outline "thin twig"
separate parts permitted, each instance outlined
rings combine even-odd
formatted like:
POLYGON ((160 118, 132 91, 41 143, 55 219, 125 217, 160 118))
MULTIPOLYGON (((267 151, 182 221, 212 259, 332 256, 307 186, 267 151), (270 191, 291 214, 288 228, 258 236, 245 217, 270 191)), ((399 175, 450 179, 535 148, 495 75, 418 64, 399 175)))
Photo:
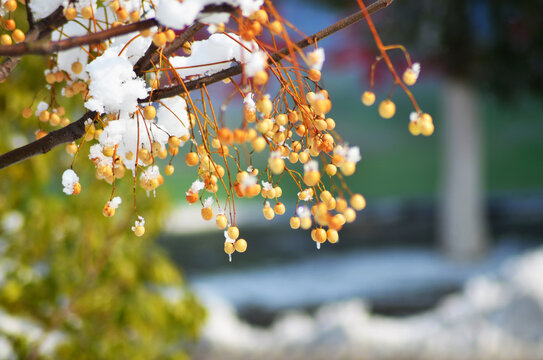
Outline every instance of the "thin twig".
MULTIPOLYGON (((67 21, 63 14, 63 7, 61 6, 51 14, 37 22, 33 28, 26 34, 26 40, 32 42, 49 36, 53 28, 60 27, 67 21)), ((21 56, 13 56, 5 59, 0 65, 0 82, 6 79, 11 72, 21 60, 21 56)))
MULTIPOLYGON (((46 153, 55 147, 65 143, 71 142, 83 136, 85 132, 85 128, 84 124, 87 119, 96 117, 97 113, 89 111, 78 120, 68 126, 52 132, 43 138, 6 153, 0 156, 0 169, 1 169, 39 154, 46 153)), ((191 91, 241 73, 242 66, 238 65, 230 68, 196 80, 189 81, 179 86, 153 91, 152 101, 177 95, 191 91)), ((330 35, 364 18, 364 15, 360 12, 341 20, 333 25, 295 44, 300 48, 306 47, 317 41, 330 35)), ((379 0, 367 7, 369 15, 390 5, 393 0, 379 0)), ((288 54, 288 50, 283 49, 271 55, 274 60, 279 60, 284 56, 288 54)), ((139 100, 140 103, 149 102, 149 96, 148 98, 139 100)))
MULTIPOLYGON (((344 28, 364 18, 364 11, 359 11, 308 37, 296 43, 296 48, 304 48, 322 39, 327 37, 344 28)), ((207 85, 242 73, 242 65, 237 65, 208 76, 186 82, 185 86, 192 90, 201 88, 203 84, 207 85)), ((139 101, 142 103, 157 100, 174 96, 184 92, 184 86, 182 85, 178 85, 156 90, 152 94, 151 98, 148 97, 139 101)), ((368 14, 372 14, 388 6, 394 1, 392 0, 378 0, 367 7, 368 14)), ((270 55, 273 60, 269 60, 268 63, 281 60, 285 56, 289 54, 289 48, 286 47, 270 55)))
POLYGON ((155 19, 148 19, 137 22, 111 28, 98 32, 56 41, 26 41, 22 43, 4 46, 0 46, 0 56, 20 56, 30 54, 35 54, 44 55, 85 45, 93 44, 97 44, 105 40, 133 32, 147 29, 158 24, 155 19))

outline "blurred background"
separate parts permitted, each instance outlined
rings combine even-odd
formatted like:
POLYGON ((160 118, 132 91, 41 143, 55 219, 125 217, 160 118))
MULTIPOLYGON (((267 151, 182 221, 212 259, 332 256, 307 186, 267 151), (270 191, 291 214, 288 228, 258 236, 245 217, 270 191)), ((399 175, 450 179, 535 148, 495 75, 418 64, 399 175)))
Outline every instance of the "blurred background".
MULTIPOLYGON (((235 255, 231 264, 223 251, 223 233, 200 218, 200 208, 187 205, 183 194, 195 177, 193 171, 176 171, 156 200, 140 197, 142 213, 147 212, 151 236, 142 240, 125 231, 132 220, 129 206, 122 206, 113 221, 103 218, 100 211, 109 188, 92 180, 92 171, 87 172, 80 198, 67 198, 61 193, 60 176, 71 160, 62 149, 4 170, 0 186, 1 245, 0 250, 0 358, 105 358, 288 359, 543 359, 543 53, 543 5, 540 1, 476 0, 419 1, 395 0, 390 7, 372 16, 385 44, 403 44, 422 67, 419 81, 412 89, 422 109, 432 115, 437 129, 431 138, 410 136, 407 127, 412 105, 398 88, 392 97, 399 111, 390 121, 379 118, 376 107, 363 107, 359 96, 369 88, 369 69, 378 54, 366 23, 356 24, 319 43, 327 50, 322 80, 334 103, 331 114, 346 142, 361 148, 362 160, 348 182, 352 190, 364 194, 368 207, 340 233, 340 242, 317 250, 307 231, 291 230, 287 220, 295 204, 286 201, 287 214, 266 222, 256 201, 239 202, 238 225, 249 244, 248 252, 235 255)), ((278 1, 279 13, 308 35, 357 10, 354 0, 291 1, 278 1)), ((5 84, 0 89, 0 109, 14 117, 32 101, 43 64, 39 58, 28 58, 13 75, 12 82, 21 91, 7 93, 5 84)), ((0 122, 2 152, 29 141, 36 123, 0 122)), ((377 102, 387 97, 393 80, 381 63, 376 74, 377 102)), ((227 110, 228 121, 239 122, 241 109, 235 100, 227 110)), ((401 73, 406 66, 401 51, 389 53, 401 73)), ((229 95, 218 86, 212 89, 218 105, 229 95)), ((285 182, 283 199, 293 198, 296 189, 285 182)), ((86 159, 81 158, 75 170, 84 173, 86 159)))

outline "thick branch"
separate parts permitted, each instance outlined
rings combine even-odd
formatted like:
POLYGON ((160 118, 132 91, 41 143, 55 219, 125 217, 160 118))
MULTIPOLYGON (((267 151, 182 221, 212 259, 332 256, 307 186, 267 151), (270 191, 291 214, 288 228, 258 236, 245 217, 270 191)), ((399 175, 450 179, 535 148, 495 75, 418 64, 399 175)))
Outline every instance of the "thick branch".
POLYGON ((80 138, 85 134, 85 121, 96 116, 96 112, 89 111, 83 115, 80 119, 62 128, 52 132, 40 139, 21 147, 8 152, 0 156, 0 169, 32 157, 39 154, 44 154, 56 147, 65 143, 68 143, 80 138))
MULTIPOLYGON (((94 118, 97 113, 89 111, 75 122, 63 128, 52 132, 43 138, 19 148, 15 149, 0 156, 0 169, 1 169, 39 154, 47 152, 59 145, 77 140, 84 135, 85 131, 84 126, 84 122, 89 118, 94 118)), ((186 82, 183 86, 175 86, 168 88, 153 91, 151 101, 173 96, 197 89, 203 86, 215 83, 229 77, 240 74, 242 70, 241 64, 199 79, 186 82)), ((343 19, 329 27, 305 39, 300 41, 296 44, 299 48, 303 48, 336 32, 364 18, 363 14, 360 12, 343 19)), ((393 0, 379 0, 367 7, 369 13, 371 14, 390 5, 393 0)), ((276 62, 289 53, 288 49, 283 49, 271 55, 276 62)), ((149 102, 149 96, 145 99, 139 100, 140 103, 149 102)))
MULTIPOLYGON (((181 47, 187 41, 191 38, 199 31, 205 26, 198 22, 188 28, 176 38, 173 42, 166 46, 162 52, 162 56, 168 57, 181 47)), ((134 66, 134 70, 137 76, 141 76, 145 70, 150 69, 153 65, 158 63, 160 55, 156 53, 157 47, 152 43, 146 52, 143 57, 139 59, 137 63, 134 66)))

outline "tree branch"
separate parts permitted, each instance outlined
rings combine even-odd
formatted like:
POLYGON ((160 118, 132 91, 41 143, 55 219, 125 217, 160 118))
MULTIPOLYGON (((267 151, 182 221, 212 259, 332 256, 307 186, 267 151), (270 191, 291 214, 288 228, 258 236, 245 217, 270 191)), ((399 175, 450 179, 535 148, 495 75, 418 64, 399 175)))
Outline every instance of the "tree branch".
POLYGON ((95 44, 99 43, 107 39, 109 39, 129 33, 146 29, 158 24, 155 19, 148 19, 137 22, 108 29, 98 32, 56 41, 26 41, 22 43, 12 45, 0 46, 0 56, 20 56, 30 54, 46 55, 84 45, 95 44))
POLYGON ((85 121, 90 118, 93 119, 97 114, 96 112, 88 111, 78 120, 60 129, 53 131, 46 136, 40 139, 21 147, 8 152, 0 156, 0 169, 32 157, 39 154, 44 154, 56 147, 62 144, 71 142, 82 137, 85 133, 85 121))
MULTIPOLYGON (((176 38, 173 42, 166 46, 162 52, 162 56, 168 57, 181 47, 187 41, 194 36, 197 32, 201 30, 205 25, 198 22, 188 28, 176 38)), ((154 64, 158 63, 160 55, 156 53, 157 47, 152 43, 143 57, 139 59, 137 63, 134 66, 134 70, 137 76, 141 76, 145 70, 151 69, 153 62, 154 64)))
MULTIPOLYGON (((27 41, 17 44, 0 46, 0 56, 21 56, 31 54, 46 55, 80 46, 99 43, 105 40, 129 33, 144 30, 160 24, 153 18, 132 23, 85 35, 79 36, 57 41, 27 41)), ((207 5, 202 11, 203 13, 218 12, 230 12, 234 11, 233 6, 222 4, 220 5, 207 5)), ((185 32, 198 24, 200 30, 205 25, 197 23, 188 28, 185 32)), ((43 36, 38 37, 43 39, 43 36)))
MULTIPOLYGON (((171 97, 185 92, 185 88, 189 91, 201 88, 203 85, 207 85, 242 73, 242 65, 239 64, 232 67, 198 79, 185 82, 184 85, 178 85, 160 89, 153 91, 152 94, 144 99, 139 100, 140 103, 159 100, 165 98, 171 97)), ((364 13, 359 11, 310 36, 296 43, 296 48, 304 48, 314 43, 333 34, 338 31, 364 18, 364 13)), ((379 10, 389 6, 394 0, 378 0, 367 7, 368 13, 372 14, 379 10)), ((279 61, 290 52, 288 46, 271 55, 272 61, 279 61)), ((273 63, 269 59, 267 63, 273 63)))
MULTIPOLYGON (((44 38, 49 35, 54 27, 62 26, 66 21, 66 20, 63 14, 63 7, 61 6, 51 14, 37 22, 26 35, 26 40, 32 42, 44 38)), ((6 79, 11 72, 21 60, 21 56, 7 57, 0 65, 0 82, 6 79)))
MULTIPOLYGON (((43 138, 8 152, 0 156, 0 169, 1 169, 39 154, 45 153, 62 144, 74 141, 83 136, 85 132, 85 128, 84 124, 87 119, 94 118, 97 114, 96 112, 88 111, 80 119, 69 125, 63 128, 53 131, 43 138)), ((184 87, 181 85, 153 91, 151 101, 177 95, 197 89, 205 85, 209 85, 229 77, 240 74, 242 70, 241 64, 199 79, 185 82, 184 87)), ((363 12, 358 12, 341 20, 334 24, 296 43, 299 48, 304 48, 364 18, 363 12)), ((393 0, 378 0, 366 8, 370 14, 371 14, 390 5, 393 0)), ((290 52, 285 48, 271 55, 274 60, 278 61, 290 52)), ((149 96, 145 99, 140 99, 139 103, 150 102, 149 96)))

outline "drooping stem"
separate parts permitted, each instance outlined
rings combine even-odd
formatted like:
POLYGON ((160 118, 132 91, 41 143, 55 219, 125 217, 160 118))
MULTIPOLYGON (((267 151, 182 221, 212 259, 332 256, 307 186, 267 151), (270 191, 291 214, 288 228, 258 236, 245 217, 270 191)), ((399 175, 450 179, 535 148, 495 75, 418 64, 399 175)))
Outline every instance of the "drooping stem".
MULTIPOLYGON (((4 168, 37 155, 45 153, 60 145, 74 141, 83 136, 85 132, 84 122, 89 118, 93 119, 97 114, 96 112, 88 111, 80 119, 65 127, 54 131, 41 139, 37 140, 26 145, 0 155, 0 169, 4 168)), ((196 80, 187 81, 180 85, 153 91, 147 98, 138 100, 140 103, 144 103, 178 95, 202 88, 205 85, 209 85, 230 77, 240 74, 242 70, 241 64, 230 68, 196 80)), ((362 19, 366 18, 370 21, 369 14, 373 13, 390 5, 394 0, 378 0, 364 10, 349 16, 318 32, 296 43, 297 48, 304 48, 362 19)), ((278 61, 289 54, 289 49, 285 48, 276 52, 271 55, 274 61, 278 61)))

